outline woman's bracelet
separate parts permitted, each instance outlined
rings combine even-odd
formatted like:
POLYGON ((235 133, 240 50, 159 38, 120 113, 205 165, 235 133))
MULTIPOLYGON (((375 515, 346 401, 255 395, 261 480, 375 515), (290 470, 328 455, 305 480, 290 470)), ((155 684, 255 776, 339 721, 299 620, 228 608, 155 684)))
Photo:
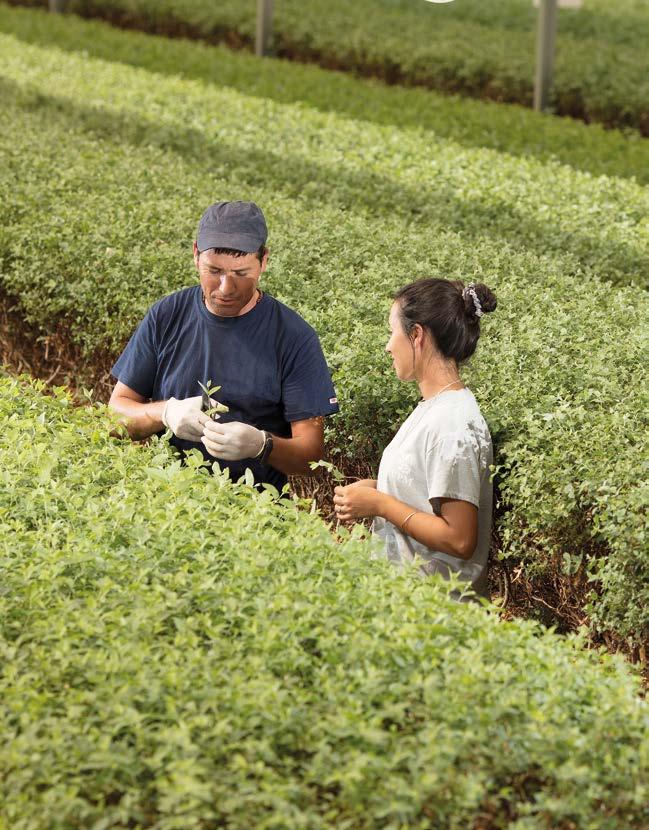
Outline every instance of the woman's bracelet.
POLYGON ((406 525, 411 518, 420 511, 416 510, 414 510, 405 518, 401 524, 401 529, 404 533, 405 531, 406 525))

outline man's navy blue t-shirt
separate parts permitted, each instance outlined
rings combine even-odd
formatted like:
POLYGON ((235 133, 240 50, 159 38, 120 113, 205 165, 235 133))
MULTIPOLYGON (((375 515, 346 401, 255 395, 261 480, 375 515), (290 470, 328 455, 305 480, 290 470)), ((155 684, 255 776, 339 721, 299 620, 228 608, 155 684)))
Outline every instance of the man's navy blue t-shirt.
MULTIPOLYGON (((206 307, 198 284, 165 297, 151 307, 112 369, 114 377, 149 400, 183 399, 201 394, 199 382, 222 387, 213 397, 229 407, 229 412, 220 414, 220 421, 240 421, 283 437, 291 436, 290 422, 337 413, 338 406, 330 374, 316 333, 297 313, 266 293, 252 310, 239 317, 222 317, 212 314, 206 307)), ((250 467, 257 482, 269 482, 280 490, 286 482, 286 475, 251 458, 235 462, 218 461, 222 468, 229 467, 231 479, 236 480, 250 467)), ((173 436, 172 443, 180 449, 199 448, 208 461, 214 461, 202 443, 193 443, 173 436)))

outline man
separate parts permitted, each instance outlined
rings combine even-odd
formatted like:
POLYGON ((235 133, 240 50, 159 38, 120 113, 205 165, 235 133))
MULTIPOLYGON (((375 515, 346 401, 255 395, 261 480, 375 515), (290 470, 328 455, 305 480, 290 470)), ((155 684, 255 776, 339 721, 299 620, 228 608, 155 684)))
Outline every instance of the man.
POLYGON ((124 417, 131 438, 142 439, 168 428, 174 433, 171 441, 180 451, 198 447, 208 460, 216 459, 222 468, 229 468, 231 478, 236 481, 250 467, 257 483, 268 482, 281 490, 289 474, 310 475, 309 462, 324 457, 324 417, 339 411, 328 368, 316 332, 296 313, 257 287, 268 262, 267 229, 263 213, 253 202, 217 202, 202 215, 193 249, 200 284, 174 293, 153 304, 112 369, 116 382, 108 405, 124 417), (230 409, 213 420, 203 412, 200 383, 219 386, 218 400, 230 409))

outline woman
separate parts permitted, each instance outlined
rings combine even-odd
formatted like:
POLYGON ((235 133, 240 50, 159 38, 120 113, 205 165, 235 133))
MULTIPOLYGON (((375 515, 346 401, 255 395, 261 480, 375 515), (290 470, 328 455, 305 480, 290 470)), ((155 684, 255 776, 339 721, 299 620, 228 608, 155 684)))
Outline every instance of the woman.
POLYGON ((439 279, 423 279, 405 286, 395 295, 389 318, 391 334, 385 350, 390 353, 398 380, 417 382, 422 399, 382 454, 377 481, 366 479, 335 489, 334 503, 337 516, 343 521, 374 516, 372 534, 382 541, 388 559, 400 563, 418 562, 425 574, 456 572, 478 595, 487 596, 487 563, 491 531, 492 489, 490 478, 492 451, 491 436, 474 397, 459 376, 459 366, 473 355, 480 333, 480 317, 496 308, 496 296, 483 284, 463 286, 462 282, 439 279))

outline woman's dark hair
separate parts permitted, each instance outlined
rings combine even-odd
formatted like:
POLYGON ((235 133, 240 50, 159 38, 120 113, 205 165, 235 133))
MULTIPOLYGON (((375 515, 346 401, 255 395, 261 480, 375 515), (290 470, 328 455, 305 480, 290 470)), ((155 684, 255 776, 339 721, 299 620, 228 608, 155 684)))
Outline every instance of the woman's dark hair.
POLYGON ((469 359, 475 351, 480 333, 480 317, 485 313, 494 311, 497 304, 496 297, 486 285, 480 283, 464 285, 462 281, 431 278, 410 283, 396 292, 393 299, 399 303, 401 324, 409 337, 415 325, 419 324, 430 333, 437 348, 444 357, 455 360, 459 364, 469 359))

